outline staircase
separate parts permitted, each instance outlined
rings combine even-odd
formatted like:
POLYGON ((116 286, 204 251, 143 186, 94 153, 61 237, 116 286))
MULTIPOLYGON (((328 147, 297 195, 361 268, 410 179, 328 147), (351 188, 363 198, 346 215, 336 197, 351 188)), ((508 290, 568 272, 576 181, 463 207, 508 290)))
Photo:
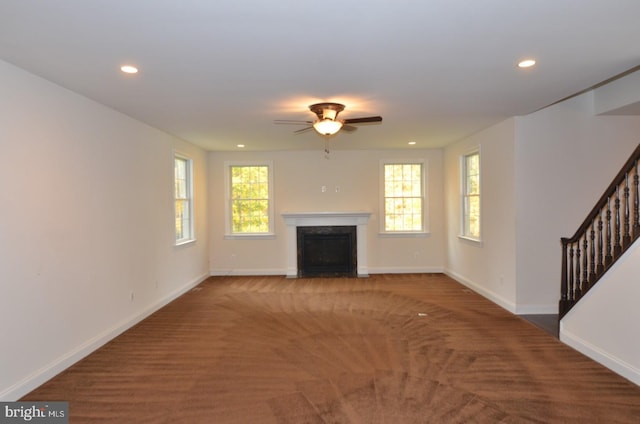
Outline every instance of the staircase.
POLYGON ((635 150, 573 236, 569 238, 561 238, 562 252, 561 297, 559 304, 559 320, 563 317, 598 281, 607 271, 640 236, 639 172, 640 144, 635 150))

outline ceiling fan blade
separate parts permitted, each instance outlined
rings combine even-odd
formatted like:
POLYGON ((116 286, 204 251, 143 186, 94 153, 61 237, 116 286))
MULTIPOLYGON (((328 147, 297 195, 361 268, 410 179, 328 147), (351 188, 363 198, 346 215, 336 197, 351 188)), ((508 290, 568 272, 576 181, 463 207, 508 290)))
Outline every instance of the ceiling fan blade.
POLYGON ((274 120, 274 124, 296 125, 308 125, 313 124, 313 121, 292 120, 291 120, 274 120))
POLYGON ((343 125, 341 129, 342 130, 346 132, 353 132, 357 130, 357 127, 350 125, 343 125))
POLYGON ((314 128, 312 126, 308 126, 308 127, 294 131, 294 134, 298 134, 306 132, 314 128))
POLYGON ((383 117, 379 116, 371 116, 369 117, 353 118, 349 119, 345 119, 344 122, 346 124, 355 124, 364 123, 381 122, 383 117))

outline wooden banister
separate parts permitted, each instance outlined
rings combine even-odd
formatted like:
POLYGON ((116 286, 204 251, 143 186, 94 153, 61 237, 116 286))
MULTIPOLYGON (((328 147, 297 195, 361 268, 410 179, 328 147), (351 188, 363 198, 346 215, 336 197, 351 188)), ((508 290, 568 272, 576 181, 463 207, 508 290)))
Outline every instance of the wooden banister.
POLYGON ((559 317, 562 318, 601 277, 609 268, 640 235, 639 211, 639 178, 640 143, 571 238, 561 238, 562 252, 561 298, 559 304, 559 317))

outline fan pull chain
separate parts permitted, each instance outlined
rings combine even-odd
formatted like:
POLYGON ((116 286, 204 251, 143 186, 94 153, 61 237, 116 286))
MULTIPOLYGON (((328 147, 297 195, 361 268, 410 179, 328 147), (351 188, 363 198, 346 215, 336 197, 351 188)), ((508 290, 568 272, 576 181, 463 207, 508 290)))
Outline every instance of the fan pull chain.
POLYGON ((329 156, 330 152, 328 146, 328 141, 326 137, 325 139, 325 149, 324 147, 325 155, 325 159, 329 160, 330 158, 329 156))

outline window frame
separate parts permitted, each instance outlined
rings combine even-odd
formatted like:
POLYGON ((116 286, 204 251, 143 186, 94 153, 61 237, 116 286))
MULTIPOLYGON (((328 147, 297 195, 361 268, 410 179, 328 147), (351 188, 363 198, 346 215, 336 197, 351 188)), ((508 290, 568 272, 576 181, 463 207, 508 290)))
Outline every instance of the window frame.
POLYGON ((196 241, 195 233, 194 212, 194 197, 193 192, 194 180, 193 175, 194 163, 192 158, 180 152, 174 151, 173 158, 173 186, 173 202, 174 216, 173 220, 174 226, 174 242, 175 246, 178 246, 194 242, 196 241), (188 215, 188 234, 186 237, 178 238, 177 227, 178 211, 177 204, 178 200, 183 200, 187 202, 189 208, 188 215), (186 185, 184 198, 178 198, 176 187, 177 176, 176 171, 176 164, 177 160, 184 161, 186 165, 185 176, 186 185))
POLYGON ((254 239, 275 238, 275 233, 274 228, 275 224, 274 215, 274 206, 273 161, 224 161, 225 206, 225 239, 254 239), (232 223, 233 217, 231 192, 232 194, 231 183, 232 185, 231 171, 233 167, 260 167, 265 166, 268 168, 268 232, 234 233, 232 223))
POLYGON ((384 237, 422 237, 430 235, 429 224, 428 182, 428 161, 422 158, 414 159, 384 159, 380 160, 379 171, 379 196, 380 202, 379 207, 380 213, 379 236, 384 237), (422 230, 394 231, 386 230, 385 225, 386 218, 385 203, 385 165, 403 165, 405 164, 417 164, 421 165, 421 191, 420 196, 422 201, 421 222, 422 230))
POLYGON ((482 243, 482 161, 481 148, 478 146, 470 150, 460 156, 460 213, 459 238, 478 243, 482 243), (467 193, 467 183, 468 179, 467 158, 478 155, 478 173, 477 177, 478 181, 478 194, 471 194, 467 193), (471 215, 467 213, 467 198, 472 196, 477 196, 478 200, 478 236, 467 234, 466 229, 471 227, 467 217, 471 215))

